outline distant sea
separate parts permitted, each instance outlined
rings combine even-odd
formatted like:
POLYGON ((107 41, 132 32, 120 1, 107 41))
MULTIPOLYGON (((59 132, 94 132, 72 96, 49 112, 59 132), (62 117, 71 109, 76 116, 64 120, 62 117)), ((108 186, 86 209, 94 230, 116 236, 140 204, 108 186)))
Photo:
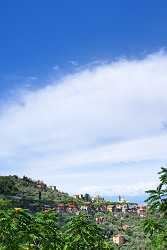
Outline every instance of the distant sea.
MULTIPOLYGON (((130 196, 126 195, 128 196, 123 196, 124 199, 130 202, 132 202, 140 204, 141 205, 146 203, 144 202, 147 198, 147 195, 135 196, 130 196)), ((106 199, 104 200, 118 201, 118 196, 102 196, 106 199)))

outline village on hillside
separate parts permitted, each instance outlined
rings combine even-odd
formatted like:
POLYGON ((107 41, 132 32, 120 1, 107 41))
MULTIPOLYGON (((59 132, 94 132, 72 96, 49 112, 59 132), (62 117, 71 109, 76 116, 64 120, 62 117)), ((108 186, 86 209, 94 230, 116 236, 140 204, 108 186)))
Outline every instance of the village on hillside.
MULTIPOLYGON (((108 212, 112 213, 113 216, 117 216, 123 214, 135 214, 139 216, 140 217, 145 217, 146 215, 147 209, 147 205, 140 205, 136 203, 130 203, 120 196, 119 195, 118 200, 117 202, 107 201, 102 197, 98 195, 94 197, 92 197, 88 194, 82 195, 84 194, 78 194, 73 197, 76 199, 72 202, 67 203, 69 204, 61 203, 54 205, 56 206, 51 206, 46 204, 43 206, 43 210, 52 209, 53 209, 59 213, 73 213, 77 214, 78 212, 83 211, 89 214, 91 214, 97 212, 107 213, 108 212), (79 206, 79 202, 81 202, 80 204, 79 206)), ((103 219, 104 218, 100 217, 95 219, 97 224, 101 224, 103 223, 103 219)), ((56 187, 49 187, 54 189, 56 187)))

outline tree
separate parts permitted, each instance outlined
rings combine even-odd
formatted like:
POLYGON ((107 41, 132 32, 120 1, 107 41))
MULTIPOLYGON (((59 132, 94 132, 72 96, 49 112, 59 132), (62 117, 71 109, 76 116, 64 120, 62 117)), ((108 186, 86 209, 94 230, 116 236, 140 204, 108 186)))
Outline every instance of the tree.
POLYGON ((3 249, 12 250, 16 250, 23 249, 22 247, 27 241, 29 237, 31 229, 31 220, 32 218, 30 214, 20 208, 18 208, 14 209, 4 210, 0 211, 0 244, 5 248, 3 249))
POLYGON ((64 242, 63 240, 62 233, 59 228, 57 222, 57 215, 55 212, 51 211, 40 213, 33 215, 26 211, 20 208, 10 209, 5 211, 5 210, 0 211, 0 249, 11 250, 38 250, 36 249, 45 250, 62 250, 64 246, 64 242))
POLYGON ((62 232, 61 232, 57 222, 57 215, 54 211, 50 210, 42 213, 37 213, 35 217, 33 227, 34 236, 35 242, 34 240, 35 245, 39 245, 39 249, 44 250, 53 250, 57 249, 58 250, 62 250, 64 246, 64 242, 62 232))
POLYGON ((105 240, 104 235, 102 231, 97 225, 92 223, 86 215, 82 214, 79 215, 74 217, 73 217, 69 223, 68 222, 67 228, 65 232, 65 245, 64 250, 98 250, 109 249, 113 249, 110 243, 105 240))
POLYGON ((84 196, 84 200, 88 202, 91 201, 91 197, 87 192, 84 196))
POLYGON ((7 195, 16 194, 17 190, 18 190, 16 186, 16 183, 13 177, 11 176, 0 176, 0 194, 7 195))
POLYGON ((149 198, 146 201, 150 207, 150 210, 155 211, 153 212, 157 211, 164 215, 166 218, 167 216, 167 168, 162 167, 160 172, 158 174, 160 175, 159 180, 160 178, 160 183, 156 189, 154 190, 149 190, 145 192, 148 194, 149 194, 149 198))
POLYGON ((145 233, 150 236, 153 245, 152 249, 159 249, 163 250, 167 249, 167 168, 162 167, 160 172, 158 174, 160 175, 159 180, 160 180, 160 184, 158 186, 155 190, 149 190, 145 193, 149 194, 149 196, 146 202, 148 202, 149 210, 149 217, 145 220, 143 224, 145 233))

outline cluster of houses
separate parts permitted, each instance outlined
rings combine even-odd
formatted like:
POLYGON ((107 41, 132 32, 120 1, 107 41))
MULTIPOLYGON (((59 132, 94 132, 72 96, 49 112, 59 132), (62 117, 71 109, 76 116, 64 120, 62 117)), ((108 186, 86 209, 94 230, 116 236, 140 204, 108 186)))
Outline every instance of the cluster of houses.
POLYGON ((77 213, 79 210, 78 206, 74 203, 64 204, 65 203, 60 203, 54 206, 46 205, 43 206, 43 210, 46 211, 51 209, 56 211, 60 214, 67 213, 77 213))
POLYGON ((60 203, 54 206, 55 207, 51 207, 48 205, 44 205, 44 210, 47 210, 51 208, 58 212, 59 213, 63 214, 64 213, 76 213, 76 214, 82 211, 88 213, 88 214, 100 212, 105 213, 109 212, 113 214, 113 216, 118 216, 122 214, 135 214, 139 216, 140 217, 145 217, 147 213, 147 207, 143 205, 140 206, 136 204, 132 205, 127 204, 129 203, 121 203, 107 204, 107 202, 101 203, 100 202, 98 206, 93 204, 95 203, 91 201, 87 202, 85 202, 81 205, 79 205, 75 202, 67 203, 69 204, 60 203))
POLYGON ((119 213, 124 214, 128 214, 128 213, 132 214, 136 214, 141 217, 145 217, 147 212, 147 207, 144 205, 140 205, 134 204, 136 205, 130 205, 125 203, 123 204, 118 204, 120 203, 113 205, 108 205, 106 208, 106 209, 108 212, 112 212, 113 214, 114 215, 121 214, 119 213))

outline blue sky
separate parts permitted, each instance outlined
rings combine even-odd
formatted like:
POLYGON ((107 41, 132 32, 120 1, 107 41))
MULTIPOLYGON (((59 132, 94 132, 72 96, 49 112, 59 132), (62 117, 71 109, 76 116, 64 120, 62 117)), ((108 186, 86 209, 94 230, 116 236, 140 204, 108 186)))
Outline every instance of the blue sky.
POLYGON ((150 53, 166 46, 167 39, 166 28, 167 17, 166 13, 167 9, 167 5, 166 1, 143 1, 137 2, 127 0, 125 1, 114 1, 110 0, 102 1, 64 1, 66 0, 58 1, 53 0, 47 1, 32 1, 20 0, 12 1, 7 0, 1 2, 0 15, 0 28, 1 32, 0 47, 0 51, 1 59, 0 64, 1 84, 4 89, 23 82, 24 77, 40 77, 45 79, 49 76, 54 65, 61 65, 65 70, 70 66, 66 63, 71 60, 77 61, 81 64, 89 63, 92 60, 104 60, 122 56, 131 56, 129 57, 142 56, 146 53, 150 53))
POLYGON ((1 34, 0 45, 0 138, 0 168, 1 174, 9 174, 28 175, 35 178, 41 178, 51 184, 55 184, 63 190, 71 192, 97 192, 107 195, 121 194, 134 195, 142 195, 145 189, 155 186, 157 182, 156 174, 161 165, 165 165, 167 159, 165 149, 166 145, 167 103, 166 99, 167 87, 167 77, 166 73, 167 59, 166 47, 167 43, 167 35, 166 31, 167 21, 167 1, 86 1, 31 1, 11 1, 5 0, 0 5, 0 30, 1 34))

